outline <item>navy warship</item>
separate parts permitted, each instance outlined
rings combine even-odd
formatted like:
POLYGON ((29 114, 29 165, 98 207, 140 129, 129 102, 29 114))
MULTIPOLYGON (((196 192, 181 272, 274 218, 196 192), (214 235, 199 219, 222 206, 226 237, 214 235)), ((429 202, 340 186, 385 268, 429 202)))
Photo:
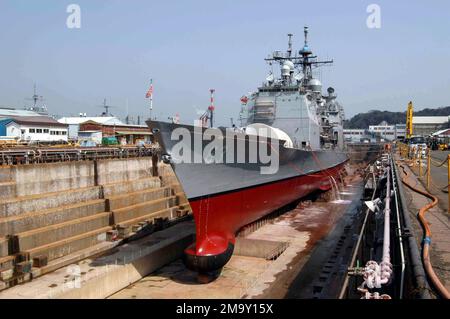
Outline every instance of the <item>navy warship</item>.
POLYGON ((202 126, 160 122, 151 120, 147 121, 163 151, 162 159, 171 165, 186 194, 193 211, 196 228, 196 241, 185 250, 184 262, 188 268, 200 272, 218 271, 230 260, 234 247, 236 233, 244 226, 317 190, 325 191, 333 188, 348 159, 344 149, 343 123, 344 113, 342 106, 337 102, 335 91, 331 86, 323 96, 321 83, 314 75, 316 68, 334 61, 319 61, 308 46, 308 27, 304 27, 304 47, 295 53, 292 46, 292 34, 288 34, 288 48, 286 52, 276 51, 265 60, 272 67, 266 81, 255 91, 241 98, 240 126, 210 128, 202 126), (274 65, 279 65, 279 74, 273 70, 274 65))

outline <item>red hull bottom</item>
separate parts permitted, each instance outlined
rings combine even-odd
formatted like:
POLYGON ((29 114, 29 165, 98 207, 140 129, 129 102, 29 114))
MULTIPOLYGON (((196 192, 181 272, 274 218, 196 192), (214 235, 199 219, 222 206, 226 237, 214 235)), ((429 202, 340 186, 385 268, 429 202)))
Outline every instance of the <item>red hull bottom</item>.
POLYGON ((241 190, 220 194, 197 200, 190 201, 194 216, 196 227, 196 242, 185 250, 185 265, 192 270, 203 272, 213 271, 222 268, 231 257, 235 241, 235 235, 240 228, 280 208, 317 190, 329 190, 332 186, 331 176, 336 179, 343 168, 344 163, 333 168, 311 175, 306 175, 241 190))

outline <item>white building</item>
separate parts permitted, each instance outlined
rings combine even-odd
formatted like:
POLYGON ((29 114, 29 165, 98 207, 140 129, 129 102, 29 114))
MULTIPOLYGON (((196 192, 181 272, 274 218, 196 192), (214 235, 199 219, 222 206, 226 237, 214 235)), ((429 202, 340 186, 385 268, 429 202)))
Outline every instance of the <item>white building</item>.
POLYGON ((395 129, 396 129, 395 125, 389 125, 385 120, 378 125, 373 125, 369 126, 369 132, 375 134, 380 137, 390 141, 394 140, 396 138, 395 129))
POLYGON ((5 136, 16 139, 16 140, 26 142, 51 142, 62 141, 67 142, 68 138, 67 137, 68 132, 67 125, 58 122, 52 118, 47 116, 16 116, 18 117, 4 118, 0 118, 0 136, 5 136))
POLYGON ((395 127, 395 138, 399 140, 401 140, 405 138, 406 136, 406 124, 396 124, 395 127))
POLYGON ((88 117, 80 116, 78 117, 64 117, 58 120, 59 123, 66 124, 68 125, 68 135, 69 139, 78 139, 80 123, 81 124, 88 121, 92 121, 104 125, 121 125, 119 126, 126 125, 116 117, 88 117))
POLYGON ((343 132, 345 141, 348 142, 357 143, 361 142, 361 140, 366 134, 366 130, 362 129, 344 129, 343 132))

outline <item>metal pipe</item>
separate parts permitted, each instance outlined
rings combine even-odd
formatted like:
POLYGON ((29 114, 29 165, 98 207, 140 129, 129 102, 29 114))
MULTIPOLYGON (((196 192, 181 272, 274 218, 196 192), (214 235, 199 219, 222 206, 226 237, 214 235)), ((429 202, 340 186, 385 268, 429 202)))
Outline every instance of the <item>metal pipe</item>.
POLYGON ((392 266, 390 262, 391 261, 390 254, 390 215, 391 211, 390 207, 391 193, 391 168, 390 163, 387 169, 387 181, 385 202, 384 219, 384 232, 382 260, 381 265, 380 263, 381 269, 381 284, 385 284, 390 282, 392 271, 392 266))
POLYGON ((373 260, 369 260, 366 264, 363 275, 364 275, 364 283, 357 289, 362 292, 368 292, 364 287, 365 286, 370 289, 377 288, 381 288, 382 286, 391 282, 392 268, 390 253, 390 219, 391 179, 391 157, 389 153, 383 160, 383 161, 388 163, 385 169, 386 179, 386 195, 384 200, 385 204, 384 210, 383 245, 381 262, 379 263, 373 260))
POLYGON ((404 282, 405 270, 406 266, 404 250, 401 225, 400 218, 400 213, 398 199, 398 183, 395 174, 394 169, 395 171, 393 159, 391 159, 392 178, 393 184, 395 203, 396 210, 397 228, 397 234, 399 241, 400 254, 401 262, 401 267, 400 286, 399 299, 403 299, 404 282))
MULTIPOLYGON (((358 236, 357 244, 356 244, 352 257, 350 264, 350 267, 354 267, 355 262, 359 249, 365 229, 370 211, 368 207, 365 212, 365 216, 361 230, 358 236)), ((339 299, 343 299, 347 288, 348 287, 349 275, 347 274, 342 287, 339 295, 339 299)), ((374 172, 372 172, 372 177, 374 185, 375 185, 371 200, 374 200, 376 192, 377 192, 377 185, 374 172)))

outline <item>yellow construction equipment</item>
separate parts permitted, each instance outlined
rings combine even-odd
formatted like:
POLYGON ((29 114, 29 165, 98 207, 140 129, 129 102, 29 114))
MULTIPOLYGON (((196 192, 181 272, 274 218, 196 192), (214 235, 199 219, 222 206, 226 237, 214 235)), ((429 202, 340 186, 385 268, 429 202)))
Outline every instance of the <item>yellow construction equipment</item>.
POLYGON ((406 138, 409 139, 413 134, 413 105, 411 100, 408 104, 407 112, 406 125, 406 138))

